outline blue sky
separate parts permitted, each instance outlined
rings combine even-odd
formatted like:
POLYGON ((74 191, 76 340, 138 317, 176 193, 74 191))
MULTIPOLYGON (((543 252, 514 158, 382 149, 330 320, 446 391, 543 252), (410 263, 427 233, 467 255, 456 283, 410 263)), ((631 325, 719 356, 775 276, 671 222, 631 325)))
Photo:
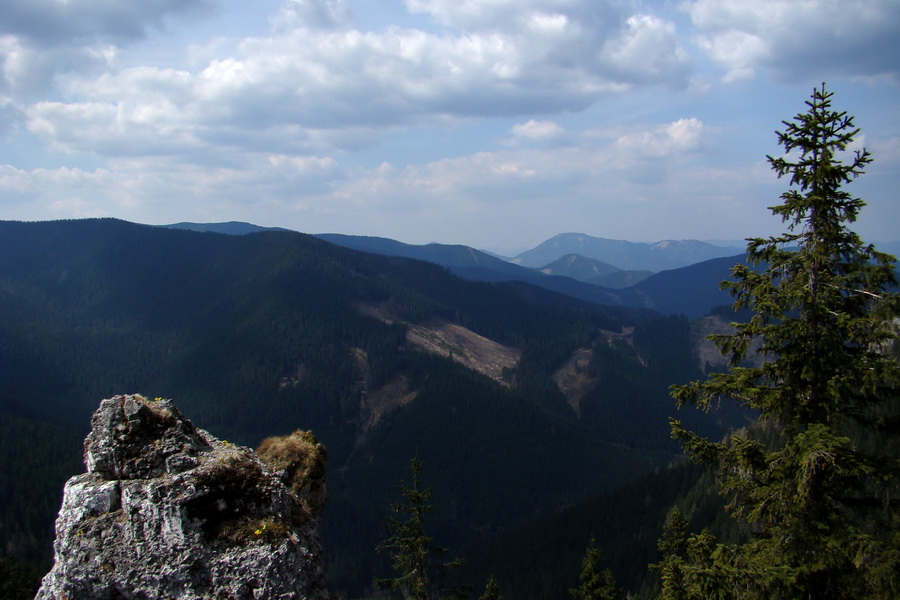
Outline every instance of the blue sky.
POLYGON ((108 216, 146 223, 244 221, 314 233, 334 232, 388 237, 410 243, 445 242, 509 252, 531 247, 563 231, 637 241, 672 239, 735 239, 781 232, 781 224, 767 209, 788 186, 768 169, 766 154, 780 154, 774 131, 801 110, 814 87, 827 80, 838 108, 852 113, 876 162, 848 190, 869 202, 855 228, 868 240, 900 240, 900 3, 896 0, 267 0, 9 0, 0 4, 0 219, 36 220, 108 216))

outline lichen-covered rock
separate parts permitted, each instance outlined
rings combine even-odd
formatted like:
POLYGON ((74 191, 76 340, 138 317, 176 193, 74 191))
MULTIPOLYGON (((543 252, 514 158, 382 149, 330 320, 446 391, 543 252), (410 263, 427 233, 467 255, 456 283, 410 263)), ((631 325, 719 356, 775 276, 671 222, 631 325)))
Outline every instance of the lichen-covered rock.
MULTIPOLYGON (((55 563, 38 592, 37 599, 169 599, 327 599, 316 523, 308 504, 283 482, 284 474, 276 474, 250 450, 221 441, 190 424, 168 400, 151 401, 140 396, 119 396, 102 401, 92 420, 92 430, 85 442, 85 460, 88 472, 70 479, 65 487, 63 502, 56 524, 55 563)), ((293 482, 300 490, 306 484, 293 482)))

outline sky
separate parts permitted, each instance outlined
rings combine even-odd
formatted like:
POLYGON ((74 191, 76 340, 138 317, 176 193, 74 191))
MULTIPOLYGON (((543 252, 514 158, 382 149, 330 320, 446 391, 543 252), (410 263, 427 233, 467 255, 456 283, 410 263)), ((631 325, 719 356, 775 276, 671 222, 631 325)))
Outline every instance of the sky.
POLYGON ((648 242, 669 239, 733 240, 781 233, 784 225, 768 210, 790 186, 769 168, 766 155, 782 156, 775 132, 804 109, 813 89, 827 81, 836 109, 849 111, 862 131, 852 149, 867 148, 875 160, 846 190, 868 202, 854 228, 868 241, 896 241, 900 230, 900 0, 315 0, 3 0, 0 4, 0 220, 43 220, 110 216, 143 223, 244 221, 306 232, 382 236, 413 244, 456 243, 512 254, 564 232, 648 242))

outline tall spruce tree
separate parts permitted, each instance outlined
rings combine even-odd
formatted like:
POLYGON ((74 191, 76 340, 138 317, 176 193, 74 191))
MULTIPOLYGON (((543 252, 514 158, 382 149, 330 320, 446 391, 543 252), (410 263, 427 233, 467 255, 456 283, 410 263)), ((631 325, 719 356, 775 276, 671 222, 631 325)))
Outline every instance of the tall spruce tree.
POLYGON ((893 292, 895 259, 866 244, 849 227, 865 203, 842 188, 861 174, 871 159, 866 150, 849 150, 858 132, 850 115, 832 109, 832 94, 823 86, 814 90, 806 112, 797 115, 777 137, 786 155, 767 159, 779 177, 790 176, 790 188, 772 210, 788 226, 783 236, 748 239, 748 264, 732 268, 733 281, 722 282, 736 298, 734 309, 750 309, 754 315, 747 323, 736 323, 734 334, 713 337, 730 361, 730 371, 672 389, 679 406, 690 403, 708 411, 724 398, 735 399, 759 414, 757 424, 716 443, 686 430, 676 419, 672 423, 673 434, 693 458, 716 465, 731 514, 746 524, 746 542, 724 546, 693 535, 688 546, 695 559, 681 566, 686 598, 799 599, 900 598, 900 418, 900 369, 892 352, 899 297, 893 292))
MULTIPOLYGON (((396 502, 391 504, 392 512, 407 515, 404 519, 391 518, 388 523, 392 535, 375 549, 379 552, 388 550, 396 576, 392 578, 377 578, 374 582, 377 588, 397 590, 408 600, 433 600, 440 590, 434 579, 461 564, 461 560, 443 561, 439 558, 448 552, 446 548, 433 545, 432 540, 425 532, 424 517, 433 508, 430 503, 431 487, 422 489, 420 481, 421 462, 415 457, 411 462, 412 482, 408 485, 402 482, 400 489, 406 503, 396 502)), ((459 595, 454 588, 451 595, 459 595)))

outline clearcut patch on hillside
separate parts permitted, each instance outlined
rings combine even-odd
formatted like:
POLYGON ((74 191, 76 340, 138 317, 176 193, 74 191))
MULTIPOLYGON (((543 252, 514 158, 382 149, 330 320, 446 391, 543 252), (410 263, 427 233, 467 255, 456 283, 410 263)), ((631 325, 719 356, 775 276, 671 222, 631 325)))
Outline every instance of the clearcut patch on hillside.
POLYGON ((419 391, 410 389, 408 377, 399 375, 383 386, 363 395, 361 410, 362 422, 362 432, 366 433, 377 425, 384 414, 410 403, 417 395, 419 391))
POLYGON ((589 348, 583 348, 576 351, 565 364, 554 373, 552 379, 566 399, 576 415, 580 416, 580 402, 586 392, 594 387, 599 380, 589 374, 588 368, 593 358, 593 350, 589 348))
POLYGON ((515 368, 521 356, 521 351, 514 347, 506 346, 474 332, 460 325, 441 319, 435 319, 423 324, 412 323, 400 318, 387 304, 373 305, 369 304, 357 306, 363 314, 377 318, 387 323, 402 323, 408 326, 406 338, 408 343, 417 348, 440 356, 447 357, 468 368, 484 375, 504 385, 508 385, 503 376, 504 370, 515 368))
POLYGON ((427 326, 421 325, 410 325, 407 335, 407 341, 420 349, 449 358, 504 385, 508 385, 503 376, 504 369, 510 369, 516 366, 522 354, 518 349, 500 344, 459 325, 444 321, 437 321, 427 326))

